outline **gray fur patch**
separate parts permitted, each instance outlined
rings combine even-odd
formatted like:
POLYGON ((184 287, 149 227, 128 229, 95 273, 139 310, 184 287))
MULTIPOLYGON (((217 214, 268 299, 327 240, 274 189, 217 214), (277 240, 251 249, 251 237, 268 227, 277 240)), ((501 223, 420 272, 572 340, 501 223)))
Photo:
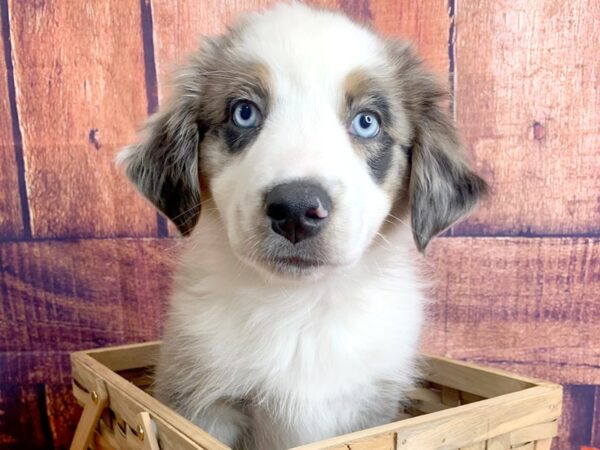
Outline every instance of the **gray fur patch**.
POLYGON ((382 132, 382 136, 376 142, 368 146, 370 147, 369 156, 367 161, 373 177, 378 184, 384 183, 386 176, 393 161, 393 154, 395 143, 393 139, 389 134, 382 132))
MULTIPOLYGON (((266 110, 268 103, 268 73, 264 67, 247 60, 232 47, 231 35, 214 39, 205 40, 203 47, 175 77, 176 86, 170 103, 163 107, 148 120, 139 143, 128 147, 121 152, 119 160, 126 168, 127 175, 141 193, 175 224, 183 235, 189 234, 198 221, 201 208, 201 187, 209 184, 205 178, 200 184, 200 173, 206 178, 228 159, 224 156, 202 154, 202 142, 205 135, 216 136, 226 144, 230 154, 236 154, 249 143, 259 130, 233 130, 229 120, 228 107, 232 98, 250 99, 266 110), (203 169, 199 169, 200 156, 206 160, 203 169)), ((219 151, 220 146, 211 145, 211 151, 219 151)))
POLYGON ((200 213, 200 191, 198 179, 198 147, 205 131, 203 125, 198 122, 193 103, 189 105, 182 104, 180 100, 148 120, 141 142, 125 149, 121 155, 121 162, 125 164, 127 175, 141 193, 175 224, 183 235, 189 234, 196 223, 200 213))
POLYGON ((467 162, 465 150, 461 144, 453 121, 443 104, 443 100, 447 97, 447 92, 431 74, 425 70, 421 61, 409 45, 397 42, 390 42, 388 47, 392 61, 396 65, 397 94, 401 99, 414 132, 412 147, 411 170, 409 184, 411 219, 414 237, 418 250, 423 251, 433 237, 445 230, 473 209, 481 197, 487 193, 488 187, 484 180, 472 171, 467 162))

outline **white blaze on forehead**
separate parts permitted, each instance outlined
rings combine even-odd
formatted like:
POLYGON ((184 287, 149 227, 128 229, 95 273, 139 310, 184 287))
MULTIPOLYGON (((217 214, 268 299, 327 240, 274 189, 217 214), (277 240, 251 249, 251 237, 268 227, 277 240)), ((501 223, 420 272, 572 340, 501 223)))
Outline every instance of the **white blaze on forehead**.
POLYGON ((345 17, 332 11, 314 9, 299 3, 279 5, 268 11, 251 15, 241 28, 238 40, 242 54, 264 62, 273 73, 277 81, 292 83, 295 88, 316 90, 339 88, 349 73, 361 67, 369 67, 381 62, 382 43, 376 35, 345 17))

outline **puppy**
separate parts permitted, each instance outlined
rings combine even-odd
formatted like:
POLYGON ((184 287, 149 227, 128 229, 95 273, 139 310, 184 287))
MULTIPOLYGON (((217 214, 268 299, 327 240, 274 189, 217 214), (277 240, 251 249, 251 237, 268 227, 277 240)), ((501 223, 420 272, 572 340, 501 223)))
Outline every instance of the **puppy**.
POLYGON ((179 75, 173 100, 150 118, 139 143, 125 149, 120 157, 130 179, 147 199, 176 224, 187 244, 178 268, 156 376, 156 397, 231 447, 265 450, 278 450, 393 421, 403 394, 415 377, 415 355, 423 317, 421 292, 414 247, 423 252, 429 241, 472 209, 487 186, 469 167, 444 100, 445 91, 406 44, 386 39, 339 14, 292 3, 248 15, 224 36, 208 40, 179 75))

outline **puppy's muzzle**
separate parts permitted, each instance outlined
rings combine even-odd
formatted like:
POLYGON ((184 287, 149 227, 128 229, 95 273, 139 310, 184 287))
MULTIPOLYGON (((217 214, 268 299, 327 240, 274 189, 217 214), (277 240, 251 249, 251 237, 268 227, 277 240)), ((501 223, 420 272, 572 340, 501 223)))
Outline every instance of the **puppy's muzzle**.
POLYGON ((307 181, 296 181, 277 185, 265 196, 265 211, 271 222, 271 227, 274 232, 284 237, 294 245, 301 241, 317 235, 322 230, 330 215, 332 207, 332 201, 328 193, 316 183, 307 181))

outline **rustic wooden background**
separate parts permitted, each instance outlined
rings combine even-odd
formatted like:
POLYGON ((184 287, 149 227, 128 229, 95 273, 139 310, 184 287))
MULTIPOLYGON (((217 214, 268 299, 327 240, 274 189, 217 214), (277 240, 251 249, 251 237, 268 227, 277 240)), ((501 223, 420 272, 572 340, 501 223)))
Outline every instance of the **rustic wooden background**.
MULTIPOLYGON (((136 128, 161 102, 166 75, 196 43, 198 35, 219 33, 234 15, 272 2, 263 0, 0 0, 2 52, 0 69, 0 449, 67 448, 79 410, 70 395, 68 353, 79 349, 157 339, 175 244, 170 227, 134 191, 112 164, 116 149, 133 140, 136 128)), ((493 186, 493 195, 477 214, 436 241, 428 256, 439 281, 424 347, 431 352, 472 360, 565 384, 565 412, 556 448, 600 447, 600 34, 600 1, 592 0, 561 2, 550 0, 327 0, 315 2, 342 9, 358 19, 370 22, 385 34, 413 39, 432 68, 448 79, 454 93, 454 111, 478 168, 493 186)))

